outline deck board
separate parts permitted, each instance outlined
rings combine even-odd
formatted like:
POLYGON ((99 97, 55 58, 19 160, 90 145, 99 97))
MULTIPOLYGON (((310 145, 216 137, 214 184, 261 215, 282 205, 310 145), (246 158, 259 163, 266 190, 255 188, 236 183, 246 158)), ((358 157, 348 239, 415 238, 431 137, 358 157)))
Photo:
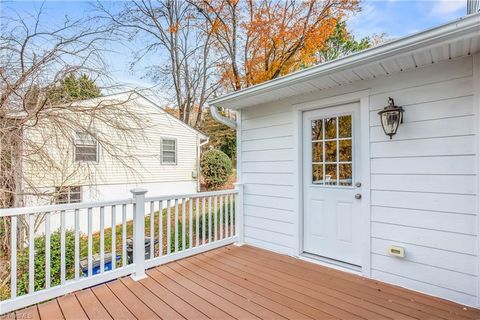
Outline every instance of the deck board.
POLYGON ((88 319, 88 318, 82 307, 74 294, 68 294, 57 299, 58 303, 63 314, 66 319, 83 320, 88 319))
POLYGON ((129 319, 133 319, 134 317, 127 307, 125 307, 122 303, 109 288, 105 285, 102 285, 92 288, 94 294, 101 303, 103 307, 110 316, 114 319, 118 320, 129 319))
POLYGON ((102 302, 100 302, 91 289, 88 289, 77 292, 75 294, 83 309, 87 315, 91 319, 113 319, 104 307, 103 308, 102 302))
POLYGON ((480 319, 480 310, 384 283, 279 254, 248 246, 227 246, 148 270, 148 277, 137 282, 127 277, 71 294, 9 314, 2 319, 51 319, 221 319, 376 319, 446 319, 480 319))
MULTIPOLYGON (((449 319, 453 316, 458 315, 468 318, 475 319, 479 319, 479 310, 468 308, 450 301, 435 297, 429 296, 424 294, 370 279, 328 268, 319 268, 314 264, 305 262, 291 257, 280 255, 267 251, 245 246, 245 250, 238 251, 235 247, 228 248, 232 250, 223 250, 230 253, 237 252, 241 257, 250 261, 254 259, 271 268, 275 268, 279 266, 283 272, 292 272, 299 276, 315 282, 324 283, 330 281, 333 288, 344 290, 353 294, 357 292, 361 292, 360 297, 365 299, 372 296, 380 299, 378 303, 392 307, 397 307, 399 304, 408 307, 409 312, 413 312, 410 310, 418 310, 436 317, 441 318, 449 319)), ((422 312, 420 318, 426 317, 422 312)))
MULTIPOLYGON (((245 271, 253 276, 258 275, 264 281, 268 281, 296 292, 308 296, 308 300, 317 305, 319 301, 330 305, 329 309, 334 314, 348 318, 357 315, 363 318, 390 319, 393 314, 378 305, 370 304, 366 301, 360 299, 331 289, 326 286, 315 285, 309 281, 270 269, 268 273, 262 272, 265 266, 257 265, 252 262, 238 259, 234 256, 227 256, 226 258, 231 266, 245 271)), ((413 319, 415 318, 396 313, 394 316, 399 319, 413 319)), ((226 257, 220 254, 219 257, 226 257)))
POLYGON ((64 319, 63 313, 62 312, 59 306, 58 301, 59 300, 55 299, 42 304, 38 304, 38 310, 40 317, 40 319, 49 319, 53 320, 64 319))
MULTIPOLYGON (((357 284, 353 286, 333 277, 324 277, 308 271, 301 267, 291 267, 281 263, 268 261, 262 259, 258 259, 254 256, 249 254, 245 255, 236 252, 224 251, 229 253, 237 263, 246 263, 254 269, 259 270, 268 266, 272 275, 284 279, 290 283, 292 288, 296 287, 303 292, 324 292, 333 297, 341 300, 372 311, 384 317, 399 319, 411 319, 416 317, 423 319, 437 319, 440 315, 432 315, 422 311, 406 307, 401 305, 399 306, 387 297, 383 295, 377 296, 372 295, 361 286, 357 284)), ((369 317, 375 317, 374 314, 369 317)))

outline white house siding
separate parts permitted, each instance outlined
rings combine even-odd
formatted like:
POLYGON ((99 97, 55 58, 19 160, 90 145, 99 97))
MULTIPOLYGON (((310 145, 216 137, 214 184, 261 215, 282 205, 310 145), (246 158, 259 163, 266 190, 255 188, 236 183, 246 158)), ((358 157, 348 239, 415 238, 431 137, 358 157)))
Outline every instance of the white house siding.
MULTIPOLYGON (((197 181, 195 173, 197 169, 197 149, 199 142, 199 134, 179 121, 170 116, 164 111, 142 98, 138 98, 128 102, 130 111, 136 114, 143 122, 143 129, 140 134, 132 135, 128 140, 118 134, 114 129, 106 128, 104 124, 100 123, 96 125, 96 131, 101 130, 109 137, 109 142, 117 146, 128 150, 126 154, 133 157, 125 157, 122 153, 123 163, 117 157, 113 157, 100 147, 100 157, 98 163, 92 163, 88 165, 89 178, 85 178, 86 174, 82 174, 82 168, 88 167, 82 163, 73 163, 73 145, 70 137, 65 137, 66 148, 64 152, 56 151, 55 142, 47 142, 52 144, 50 148, 54 158, 65 157, 66 168, 65 173, 59 174, 38 170, 28 162, 24 164, 27 177, 37 188, 53 188, 60 185, 92 185, 101 186, 112 185, 116 186, 120 185, 139 186, 143 184, 152 184, 162 182, 183 182, 191 184, 197 181), (162 164, 160 156, 160 146, 162 138, 172 138, 177 140, 177 165, 162 164)), ((35 136, 42 137, 45 132, 43 128, 35 128, 26 133, 35 136)), ((120 198, 125 197, 124 191, 116 196, 111 194, 111 189, 108 197, 120 198)), ((150 194, 159 194, 154 190, 150 190, 150 194)), ((186 189, 183 193, 191 191, 186 189)), ((86 199, 94 197, 89 195, 86 199)))
POLYGON ((241 161, 242 181, 245 185, 244 211, 245 215, 245 242, 288 254, 296 254, 299 233, 296 226, 299 216, 294 176, 297 153, 294 142, 293 104, 311 101, 366 89, 370 89, 370 109, 371 231, 371 277, 471 305, 478 305, 478 260, 477 155, 476 114, 478 110, 474 107, 473 84, 473 57, 467 57, 363 82, 354 83, 317 94, 304 95, 251 108, 242 109, 241 143, 242 147, 241 161), (389 95, 405 109, 404 121, 392 141, 383 133, 377 112, 386 105, 389 95), (393 244, 405 247, 406 256, 403 260, 387 255, 387 247, 393 244))
MULTIPOLYGON (((47 195, 55 191, 55 186, 69 185, 82 187, 82 202, 107 201, 132 198, 130 190, 137 187, 148 189, 147 197, 181 194, 189 194, 197 192, 197 169, 198 149, 200 136, 198 132, 182 123, 148 101, 139 97, 128 102, 129 109, 143 120, 144 128, 140 136, 134 135, 127 141, 118 135, 114 130, 98 124, 95 129, 107 132, 111 143, 126 149, 136 158, 124 160, 130 168, 126 168, 118 158, 111 156, 100 147, 98 163, 88 164, 88 167, 83 163, 73 163, 73 145, 69 136, 62 140, 66 146, 64 150, 60 150, 56 145, 55 139, 43 138, 49 133, 43 128, 34 128, 26 133, 41 140, 45 140, 50 144, 51 156, 60 163, 66 163, 64 172, 56 174, 47 170, 38 170, 28 162, 24 164, 27 179, 36 187, 37 194, 45 191, 47 195), (177 161, 176 165, 160 163, 161 138, 172 138, 177 140, 177 161), (82 168, 88 168, 88 175, 82 173, 82 168)), ((42 205, 51 203, 51 197, 24 196, 24 205, 29 206, 42 205)), ((87 210, 80 210, 80 232, 87 232, 87 210)), ((51 230, 57 230, 60 225, 60 214, 53 214, 51 220, 51 230)), ((69 213, 66 216, 66 228, 74 228, 74 215, 69 213)), ((92 225, 93 232, 100 230, 100 220, 94 217, 92 225)), ((105 225, 111 225, 111 214, 105 214, 105 225)), ((121 219, 121 212, 118 208, 116 216, 117 224, 121 219)), ((44 225, 37 230, 39 234, 44 233, 44 225)), ((130 210, 127 214, 127 219, 133 218, 130 210)))

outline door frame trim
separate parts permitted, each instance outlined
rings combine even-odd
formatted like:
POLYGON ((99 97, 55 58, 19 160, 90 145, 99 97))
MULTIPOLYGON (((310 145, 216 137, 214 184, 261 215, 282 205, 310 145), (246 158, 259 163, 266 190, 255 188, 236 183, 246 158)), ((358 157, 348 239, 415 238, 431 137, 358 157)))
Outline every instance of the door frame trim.
MULTIPOLYGON (((356 102, 360 104, 360 155, 362 179, 362 194, 361 213, 362 217, 361 238, 362 255, 361 272, 364 277, 371 277, 371 209, 370 205, 371 201, 370 174, 370 130, 369 105, 370 89, 345 94, 323 98, 319 98, 313 101, 305 102, 292 105, 294 132, 294 164, 293 169, 294 177, 298 177, 294 181, 294 200, 296 205, 295 234, 295 240, 294 255, 300 257, 303 252, 303 218, 304 216, 303 207, 303 112, 318 109, 356 102)), ((331 267, 336 268, 332 263, 331 267)))

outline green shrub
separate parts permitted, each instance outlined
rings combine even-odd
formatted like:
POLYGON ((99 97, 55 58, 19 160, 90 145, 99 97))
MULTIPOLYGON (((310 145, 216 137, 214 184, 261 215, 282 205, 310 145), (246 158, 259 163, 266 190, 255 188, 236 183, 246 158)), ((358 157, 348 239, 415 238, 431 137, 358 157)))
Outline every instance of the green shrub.
MULTIPOLYGON (((183 226, 182 222, 178 221, 178 251, 182 251, 182 245, 183 239, 182 240, 183 229, 182 225, 183 226)), ((170 249, 173 254, 175 251, 175 228, 173 225, 171 230, 170 245, 170 249)), ((185 248, 188 249, 189 247, 189 243, 188 230, 187 228, 186 233, 187 233, 185 239, 185 248)))
MULTIPOLYGON (((214 216, 213 212, 207 213, 206 211, 205 216, 205 239, 207 240, 214 237, 214 216), (209 233, 209 229, 208 227, 211 220, 211 233, 209 233)), ((223 215, 222 219, 223 225, 227 224, 229 229, 231 224, 235 224, 235 203, 233 203, 233 212, 231 216, 229 212, 227 215, 227 206, 224 202, 223 207, 223 215)), ((203 219, 202 215, 199 215, 199 220, 193 219, 193 230, 196 231, 196 224, 199 223, 199 238, 201 241, 203 234, 203 219)), ((220 208, 217 208, 217 225, 220 229, 220 208)), ((230 210, 230 205, 228 205, 228 210, 230 210)))
POLYGON ((210 189, 216 189, 223 185, 227 182, 229 178, 232 173, 232 163, 229 157, 223 152, 219 150, 213 149, 204 152, 201 158, 201 168, 204 179, 206 186, 210 189))
MULTIPOLYGON (((45 276, 46 272, 45 267, 46 263, 45 254, 45 235, 35 237, 34 244, 35 249, 34 260, 34 271, 35 269, 34 283, 35 291, 45 288, 45 276)), ((50 241, 50 264, 51 286, 59 285, 61 281, 61 261, 60 240, 61 236, 60 231, 56 231, 51 234, 50 241)), ((17 267, 17 286, 19 295, 28 293, 29 279, 29 251, 26 247, 18 253, 17 267)), ((75 250, 75 235, 73 231, 67 229, 65 236, 65 245, 66 243, 65 256, 66 279, 70 279, 74 278, 75 266, 75 260, 74 256, 75 250)))

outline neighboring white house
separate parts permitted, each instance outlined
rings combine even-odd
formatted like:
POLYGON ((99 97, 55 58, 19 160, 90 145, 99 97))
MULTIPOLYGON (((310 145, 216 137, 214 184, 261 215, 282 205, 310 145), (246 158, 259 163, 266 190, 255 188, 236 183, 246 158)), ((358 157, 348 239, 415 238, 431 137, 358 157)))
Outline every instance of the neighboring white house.
POLYGON ((480 12, 451 23, 279 78, 210 101, 213 113, 220 122, 229 123, 217 113, 215 106, 237 110, 238 162, 238 179, 244 186, 243 210, 244 214, 244 242, 253 245, 359 273, 365 276, 478 307, 480 303, 479 177, 480 83, 480 12), (404 109, 403 120, 392 140, 384 133, 378 113, 388 104, 389 96, 404 109))
MULTIPOLYGON (((118 103, 118 108, 123 108, 124 119, 131 113, 141 125, 141 130, 131 130, 123 133, 98 121, 89 126, 89 133, 76 131, 72 131, 70 136, 66 136, 60 142, 57 134, 52 134, 55 138, 50 137, 49 125, 37 126, 25 130, 25 134, 30 136, 29 140, 40 141, 39 145, 46 143, 57 166, 56 170, 45 170, 43 161, 37 161, 30 155, 23 164, 24 178, 29 181, 23 183, 24 205, 28 206, 52 203, 72 203, 117 200, 131 197, 130 189, 139 187, 149 190, 148 196, 159 196, 186 193, 196 193, 199 189, 199 163, 201 144, 206 142, 208 137, 169 114, 145 96, 136 92, 127 92, 79 102, 75 103, 84 106, 96 106, 100 103, 118 103), (102 135, 103 144, 108 144, 110 149, 118 148, 127 152, 118 151, 115 156, 91 136, 102 135), (35 192, 30 192, 33 186, 35 192)), ((56 218, 52 227, 57 228, 58 222, 56 218)), ((98 230, 98 223, 94 223, 94 230, 98 230)), ((137 124, 130 124, 128 128, 134 128, 137 124)), ((87 123, 89 119, 78 119, 87 123)), ((82 230, 86 230, 86 226, 82 226, 82 230)))

